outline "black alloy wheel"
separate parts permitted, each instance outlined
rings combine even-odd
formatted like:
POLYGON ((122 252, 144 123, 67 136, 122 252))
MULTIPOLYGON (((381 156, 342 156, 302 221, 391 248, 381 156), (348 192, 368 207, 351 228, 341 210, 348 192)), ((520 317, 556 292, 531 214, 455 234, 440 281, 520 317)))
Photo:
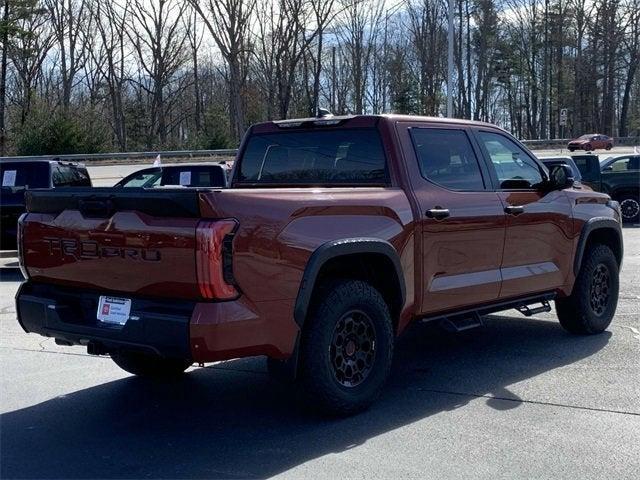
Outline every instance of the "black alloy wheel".
POLYGON ((611 288, 610 273, 606 265, 600 263, 594 270, 590 287, 590 305, 593 312, 596 316, 600 316, 605 312, 611 298, 611 288))
POLYGON ((335 378, 339 384, 345 387, 355 387, 364 381, 368 376, 374 364, 376 352, 376 337, 375 330, 369 316, 361 310, 353 310, 346 313, 336 324, 330 348, 330 358, 335 378))

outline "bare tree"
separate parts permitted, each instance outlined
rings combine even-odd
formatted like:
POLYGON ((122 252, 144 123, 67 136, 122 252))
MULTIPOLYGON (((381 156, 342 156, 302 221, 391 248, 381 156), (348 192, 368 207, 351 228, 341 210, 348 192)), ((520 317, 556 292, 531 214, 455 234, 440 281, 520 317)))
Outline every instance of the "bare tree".
POLYGON ((61 104, 64 112, 68 111, 73 87, 77 75, 82 69, 87 57, 87 51, 84 33, 90 31, 91 27, 86 23, 89 18, 87 0, 44 0, 49 13, 51 25, 55 37, 57 53, 59 57, 62 90, 61 104))
POLYGON ((624 7, 626 11, 625 15, 626 19, 625 29, 627 33, 624 37, 624 41, 623 45, 625 50, 624 60, 626 67, 626 77, 624 80, 624 92, 622 98, 619 125, 619 135, 625 137, 628 133, 628 119, 630 107, 632 90, 640 62, 640 0, 628 0, 624 7))
POLYGON ((94 49, 89 49, 90 53, 94 58, 94 65, 99 71, 107 87, 109 101, 111 124, 118 147, 121 151, 125 151, 127 147, 127 139, 124 103, 125 86, 127 79, 126 65, 130 56, 126 48, 127 34, 126 36, 127 23, 126 19, 131 8, 129 0, 120 5, 108 0, 96 0, 93 5, 93 22, 99 37, 104 54, 104 58, 97 58, 94 49))
POLYGON ((8 45, 7 53, 13 64, 17 75, 18 90, 16 94, 16 101, 20 106, 20 113, 19 117, 20 125, 24 125, 31 108, 36 80, 42 75, 42 65, 54 42, 53 33, 50 29, 50 22, 47 14, 37 5, 33 4, 27 7, 27 14, 16 22, 16 33, 13 43, 8 45))
POLYGON ((339 27, 338 32, 350 60, 353 102, 353 111, 358 114, 365 113, 365 101, 369 70, 379 31, 378 27, 384 12, 384 0, 342 0, 342 7, 344 11, 344 18, 339 27))
POLYGON ((244 63, 248 56, 250 24, 257 0, 208 0, 200 2, 199 0, 189 0, 204 22, 226 62, 228 70, 229 107, 231 132, 232 138, 239 139, 244 133, 245 128, 244 111, 242 97, 242 87, 244 80, 242 72, 244 63))
MULTIPOLYGON (((178 0, 158 0, 150 3, 143 0, 133 0, 130 11, 130 23, 126 31, 134 49, 141 69, 148 78, 140 78, 137 83, 151 98, 150 120, 147 143, 150 149, 156 136, 161 144, 167 144, 169 103, 166 97, 167 90, 180 68, 185 64, 187 56, 185 45, 187 36, 182 19, 187 4, 178 0)), ((186 86, 181 84, 180 90, 186 86)))

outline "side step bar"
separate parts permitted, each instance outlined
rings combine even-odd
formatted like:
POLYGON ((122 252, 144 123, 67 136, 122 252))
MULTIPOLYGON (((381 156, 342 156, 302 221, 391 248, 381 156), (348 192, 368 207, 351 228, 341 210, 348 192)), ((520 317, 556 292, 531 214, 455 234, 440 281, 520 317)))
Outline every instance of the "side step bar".
POLYGON ((528 305, 521 305, 515 308, 522 314, 527 317, 537 314, 551 311, 551 307, 546 299, 541 302, 541 306, 532 308, 528 305))
POLYGON ((446 317, 441 319, 440 324, 442 328, 450 332, 456 333, 482 326, 483 325, 482 318, 477 312, 474 312, 469 315, 446 317))
POLYGON ((425 317, 420 320, 423 323, 428 323, 436 321, 446 330, 453 332, 460 332, 483 325, 482 316, 511 309, 516 309, 525 316, 529 317, 535 314, 552 311, 549 302, 555 298, 555 292, 546 292, 538 295, 489 304, 486 304, 472 309, 455 311, 448 313, 425 317), (537 304, 540 306, 532 307, 537 304))

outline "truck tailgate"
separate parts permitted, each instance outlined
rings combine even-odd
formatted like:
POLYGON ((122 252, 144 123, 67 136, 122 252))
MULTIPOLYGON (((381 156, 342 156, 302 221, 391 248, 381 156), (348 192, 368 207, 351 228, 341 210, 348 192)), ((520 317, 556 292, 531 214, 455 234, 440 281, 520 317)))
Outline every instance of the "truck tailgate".
POLYGON ((190 189, 161 189, 153 190, 110 188, 48 190, 29 192, 26 197, 27 215, 22 222, 22 261, 32 281, 148 296, 166 296, 189 299, 199 297, 195 257, 196 227, 200 218, 198 191, 190 189))

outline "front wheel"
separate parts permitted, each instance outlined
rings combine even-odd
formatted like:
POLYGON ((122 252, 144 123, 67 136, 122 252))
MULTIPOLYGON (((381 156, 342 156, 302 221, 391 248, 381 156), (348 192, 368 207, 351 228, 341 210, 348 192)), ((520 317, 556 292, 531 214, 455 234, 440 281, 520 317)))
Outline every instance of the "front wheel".
POLYGON ((592 145, 590 144, 586 144, 584 148, 584 150, 588 152, 593 150, 592 145))
POLYGON ((574 152, 576 149, 574 147, 570 147, 568 148, 569 152, 574 152))
POLYGON ((367 408, 379 395, 388 376, 392 361, 394 341, 394 332, 388 306, 380 293, 368 283, 357 280, 344 280, 334 283, 322 292, 323 298, 318 302, 305 326, 301 355, 301 386, 310 403, 323 412, 335 415, 350 415, 367 408))
POLYGON ((617 260, 611 249, 604 245, 594 245, 585 252, 582 264, 570 296, 555 300, 558 318, 562 326, 568 331, 575 334, 594 334, 603 332, 610 324, 616 311, 619 288, 619 273, 617 260))
POLYGON ((607 152, 608 151, 612 149, 612 145, 610 144, 609 143, 606 147, 607 152))
POLYGON ((123 350, 111 353, 111 358, 119 367, 128 372, 138 376, 156 378, 172 378, 179 377, 193 363, 189 360, 168 358, 137 352, 123 350))
POLYGON ((634 223, 640 221, 640 199, 637 195, 629 194, 618 195, 618 200, 620 204, 620 209, 623 222, 629 222, 634 223))

